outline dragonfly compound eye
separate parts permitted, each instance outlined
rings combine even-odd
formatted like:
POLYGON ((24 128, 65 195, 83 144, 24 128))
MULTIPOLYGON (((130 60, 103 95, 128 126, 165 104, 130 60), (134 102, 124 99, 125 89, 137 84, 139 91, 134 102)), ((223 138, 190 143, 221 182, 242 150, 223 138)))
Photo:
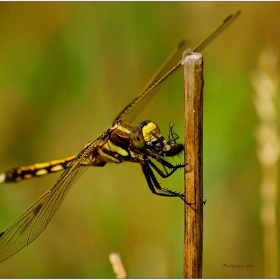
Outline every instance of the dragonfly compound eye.
POLYGON ((144 149, 146 144, 142 131, 142 129, 140 125, 136 125, 131 131, 130 134, 130 138, 133 145, 138 149, 144 149))

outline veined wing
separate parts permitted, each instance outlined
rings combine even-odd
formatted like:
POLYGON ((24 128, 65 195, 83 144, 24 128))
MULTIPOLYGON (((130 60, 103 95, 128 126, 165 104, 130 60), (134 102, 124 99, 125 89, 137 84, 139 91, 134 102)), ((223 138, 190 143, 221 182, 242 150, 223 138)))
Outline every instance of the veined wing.
MULTIPOLYGON (((182 41, 162 65, 152 78, 134 100, 125 107, 118 115, 115 119, 114 123, 119 120, 121 120, 129 114, 133 109, 134 111, 137 105, 137 108, 142 101, 148 97, 152 96, 157 86, 164 80, 173 73, 181 66, 182 62, 182 56, 183 50, 186 50, 186 42, 182 41), (180 55, 180 58, 177 56, 180 55)), ((200 51, 206 46, 223 31, 242 13, 238 11, 234 14, 229 15, 209 36, 208 36, 200 43, 189 51, 196 52, 200 51)))
POLYGON ((172 73, 178 68, 179 68, 180 64, 175 68, 174 68, 178 63, 179 59, 183 57, 182 56, 183 51, 187 49, 188 42, 183 39, 171 53, 160 67, 145 86, 133 101, 126 106, 118 115, 115 119, 113 123, 119 120, 122 120, 129 115, 129 121, 133 121, 133 116, 137 115, 144 104, 143 103, 147 104, 157 91, 159 84, 168 76, 172 73))
POLYGON ((86 146, 77 156, 65 170, 61 175, 56 183, 34 203, 16 220, 0 234, 0 263, 13 255, 26 246, 39 236, 42 231, 44 230, 59 207, 70 188, 74 183, 86 170, 90 164, 91 158, 91 154, 96 147, 99 138, 86 146))
POLYGON ((189 43, 188 41, 182 40, 170 54, 148 82, 138 95, 138 96, 142 94, 141 93, 145 91, 153 84, 165 74, 169 70, 182 58, 182 54, 184 50, 186 50, 189 43))
POLYGON ((177 69, 180 65, 174 69, 174 67, 182 57, 183 52, 187 49, 188 41, 182 40, 170 54, 164 62, 141 91, 136 98, 119 113, 119 115, 115 118, 114 122, 121 119, 126 118, 126 121, 131 122, 135 116, 139 113, 140 109, 144 107, 156 93, 159 87, 158 86, 164 79, 177 69), (167 75, 166 74, 172 69, 172 72, 167 75), (129 118, 127 121, 127 117, 129 118))

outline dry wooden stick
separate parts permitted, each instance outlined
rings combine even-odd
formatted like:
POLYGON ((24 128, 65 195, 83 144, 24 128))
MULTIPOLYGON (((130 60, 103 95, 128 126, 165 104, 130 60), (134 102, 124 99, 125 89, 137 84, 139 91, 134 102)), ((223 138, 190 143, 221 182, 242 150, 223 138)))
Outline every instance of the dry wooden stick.
POLYGON ((186 51, 183 56, 184 78, 185 104, 185 163, 189 164, 185 167, 185 190, 186 200, 194 204, 190 206, 185 203, 185 233, 184 256, 184 278, 202 278, 202 260, 203 238, 203 139, 202 135, 203 127, 203 62, 202 55, 198 53, 193 53, 186 51))
POLYGON ((118 253, 112 253, 109 255, 109 259, 112 265, 114 271, 116 275, 116 278, 127 278, 127 275, 123 265, 120 257, 118 253))

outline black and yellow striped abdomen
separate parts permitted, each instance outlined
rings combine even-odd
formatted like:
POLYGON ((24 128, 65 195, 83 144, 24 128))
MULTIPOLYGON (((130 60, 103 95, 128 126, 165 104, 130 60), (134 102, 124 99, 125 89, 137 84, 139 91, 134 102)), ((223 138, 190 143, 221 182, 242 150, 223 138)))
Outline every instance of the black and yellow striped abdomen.
POLYGON ((60 160, 56 160, 48 162, 35 164, 34 165, 24 166, 19 167, 11 169, 5 172, 0 175, 0 183, 9 182, 19 182, 23 180, 24 179, 29 179, 35 177, 39 177, 46 174, 55 172, 60 171, 68 167, 69 165, 76 156, 72 156, 60 160))

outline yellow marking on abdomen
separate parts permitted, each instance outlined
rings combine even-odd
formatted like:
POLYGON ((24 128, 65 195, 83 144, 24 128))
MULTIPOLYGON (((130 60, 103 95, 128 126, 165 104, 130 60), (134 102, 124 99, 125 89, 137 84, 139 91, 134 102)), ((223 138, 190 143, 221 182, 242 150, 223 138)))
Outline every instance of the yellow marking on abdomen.
POLYGON ((29 165, 31 166, 23 166, 19 168, 18 169, 18 173, 29 171, 34 171, 36 167, 33 165, 29 165))
POLYGON ((48 168, 50 166, 50 162, 46 162, 44 163, 40 163, 34 164, 34 167, 37 169, 41 169, 48 168))
POLYGON ((64 167, 60 164, 56 164, 58 165, 53 166, 50 168, 51 172, 55 172, 63 169, 64 167))
POLYGON ((66 160, 53 160, 52 162, 51 160, 49 164, 52 165, 59 165, 66 160))
MULTIPOLYGON (((24 176, 24 179, 29 179, 35 176, 31 175, 33 174, 24 174, 23 178, 24 176)), ((18 181, 21 181, 21 179, 18 179, 18 181)))
POLYGON ((44 174, 50 173, 45 169, 40 169, 36 171, 35 174, 37 176, 46 175, 44 174))

